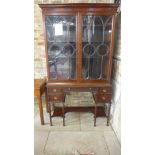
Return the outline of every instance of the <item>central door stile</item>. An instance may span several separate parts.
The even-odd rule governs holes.
[[[81,62],[82,58],[82,17],[81,13],[78,12],[77,15],[77,43],[76,41],[77,45],[77,82],[81,81],[82,79],[82,60]]]

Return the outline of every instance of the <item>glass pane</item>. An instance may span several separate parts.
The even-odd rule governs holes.
[[[46,16],[45,19],[46,30],[47,38],[48,57],[49,73],[49,78],[52,79],[57,79],[61,80],[68,79],[75,79],[76,77],[76,30],[76,20],[75,16]]]
[[[83,49],[82,50],[82,75],[83,79],[90,79],[94,80],[99,79],[106,79],[107,77],[108,56],[108,55],[110,47],[111,36],[112,24],[112,17],[110,16],[83,16],[82,21],[83,36],[82,45]]]

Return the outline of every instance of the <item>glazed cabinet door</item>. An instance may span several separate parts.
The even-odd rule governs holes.
[[[96,15],[83,15],[82,18],[82,79],[85,80],[106,80],[108,77],[109,58],[111,41],[112,27],[112,16]]]
[[[49,80],[75,80],[76,78],[76,50],[76,16],[52,15],[46,15],[45,18],[45,24],[46,36],[47,48],[48,74]]]

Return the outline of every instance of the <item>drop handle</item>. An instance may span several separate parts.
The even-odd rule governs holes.
[[[55,92],[58,90],[54,89],[52,90]]]
[[[103,100],[107,99],[105,98],[107,97],[102,97]]]
[[[103,92],[107,92],[104,88],[103,91]]]
[[[57,97],[54,97],[54,100],[57,100]]]

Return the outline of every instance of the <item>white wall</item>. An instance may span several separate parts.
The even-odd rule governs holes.
[[[117,17],[116,26],[115,44],[114,49],[113,69],[112,78],[113,91],[113,95],[111,113],[111,124],[117,136],[120,143],[121,143],[121,55],[120,57],[121,51],[121,14],[119,13]]]

